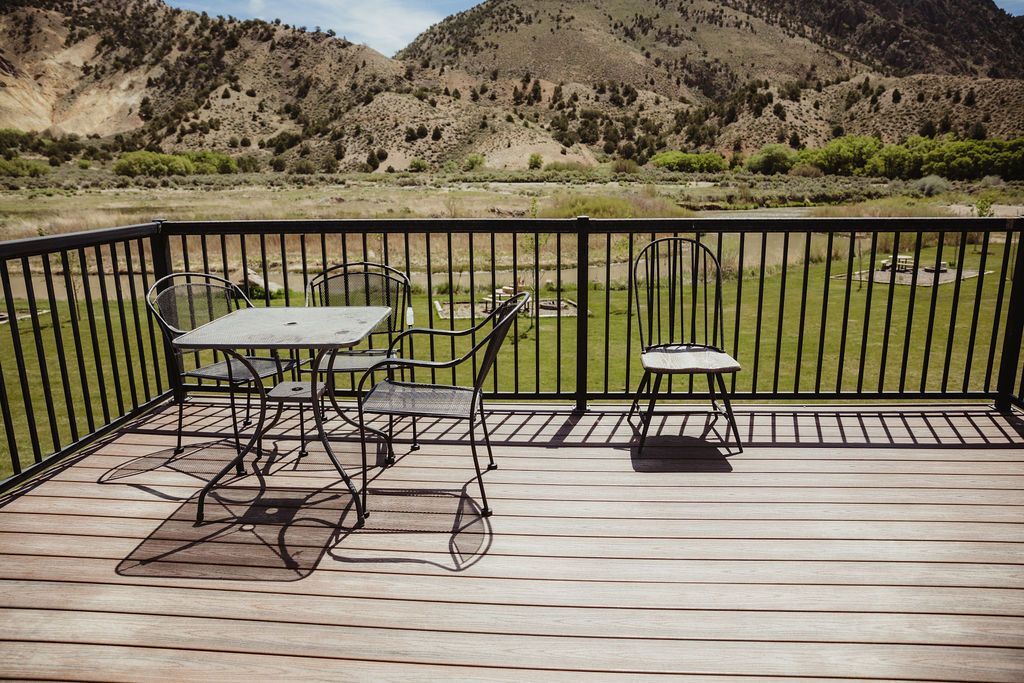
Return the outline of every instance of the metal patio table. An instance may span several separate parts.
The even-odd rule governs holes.
[[[293,351],[307,350],[316,352],[313,367],[322,367],[325,361],[331,366],[338,351],[356,346],[392,313],[389,307],[340,307],[292,308],[243,308],[205,324],[174,339],[172,343],[177,348],[190,351],[209,350],[218,351],[237,361],[253,376],[258,375],[238,349]],[[268,403],[267,388],[261,383],[255,383],[260,395],[259,420],[251,438],[232,460],[202,489],[198,501],[197,524],[203,522],[205,497],[232,468],[240,469],[244,458],[263,436]],[[308,385],[319,439],[353,497],[356,507],[359,523],[363,520],[362,501],[351,480],[333,451],[324,428],[320,397],[324,386],[313,380]]]

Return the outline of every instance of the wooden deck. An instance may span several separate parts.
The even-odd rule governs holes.
[[[227,454],[224,406],[194,406],[187,416],[193,447],[174,459],[172,409],[143,420],[4,502],[0,508],[0,676],[54,679],[294,679],[617,680],[662,675],[667,680],[901,679],[1021,682],[1024,668],[1024,425],[982,407],[744,408],[738,416],[748,449],[731,457],[714,431],[703,441],[704,417],[657,422],[642,460],[630,448],[632,433],[621,412],[586,415],[523,409],[494,412],[495,454],[501,469],[485,475],[495,516],[479,518],[471,463],[459,426],[431,424],[418,453],[400,444],[398,465],[379,474],[371,484],[369,528],[349,533],[350,503],[321,452],[297,459],[297,441],[281,439],[261,462],[265,475],[245,477],[212,497],[206,526],[193,527],[194,495]],[[357,447],[339,426],[339,446],[347,463],[357,462]]]

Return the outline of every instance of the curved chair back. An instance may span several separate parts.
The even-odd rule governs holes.
[[[171,339],[240,308],[251,307],[252,303],[240,288],[225,278],[205,273],[184,272],[171,274],[156,281],[147,292],[146,304],[165,334]]]
[[[492,321],[493,326],[484,339],[478,343],[477,348],[484,348],[484,353],[475,378],[474,387],[477,392],[482,391],[484,381],[494,364],[499,351],[508,333],[516,318],[520,314],[530,301],[530,294],[526,292],[521,292],[499,304],[487,317]]]
[[[707,246],[693,239],[680,237],[656,239],[643,249],[634,261],[632,275],[636,310],[642,349],[668,344],[692,344],[724,349],[724,340],[722,290],[722,279],[718,260]]]
[[[307,287],[306,306],[383,306],[391,308],[392,314],[374,328],[370,335],[386,334],[390,336],[405,329],[410,298],[410,280],[403,272],[386,265],[364,261],[344,264],[330,268],[314,277]]]

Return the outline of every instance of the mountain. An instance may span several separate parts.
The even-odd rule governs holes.
[[[439,22],[392,58],[324,32],[270,22],[217,17],[170,8],[159,0],[6,0],[0,7],[0,126],[113,139],[121,148],[218,149],[281,159],[284,165],[305,158],[324,168],[356,169],[367,165],[404,169],[416,158],[436,166],[482,152],[491,166],[524,166],[530,153],[584,163],[618,155],[643,161],[666,147],[749,151],[769,142],[820,144],[839,132],[875,134],[894,141],[928,127],[962,133],[981,124],[992,137],[1024,136],[1024,22],[1012,19],[988,0],[844,0],[832,4],[800,0],[492,0]]]

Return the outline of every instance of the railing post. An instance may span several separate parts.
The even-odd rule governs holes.
[[[152,220],[158,229],[150,238],[150,243],[154,274],[154,283],[172,273],[172,265],[169,238],[163,227],[166,219],[158,218]],[[173,347],[165,335],[161,334],[166,362],[167,377],[176,402],[183,400],[181,379],[176,369],[175,352]]]
[[[1024,331],[1024,233],[1019,233],[1017,243],[1017,254],[1013,274],[1005,327],[997,387],[996,408],[1002,412],[1008,412],[1011,407],[1011,399],[1017,375],[1017,371]]]
[[[577,219],[577,318],[576,361],[576,384],[575,413],[584,413],[587,409],[588,373],[589,298],[589,217],[580,215]]]

